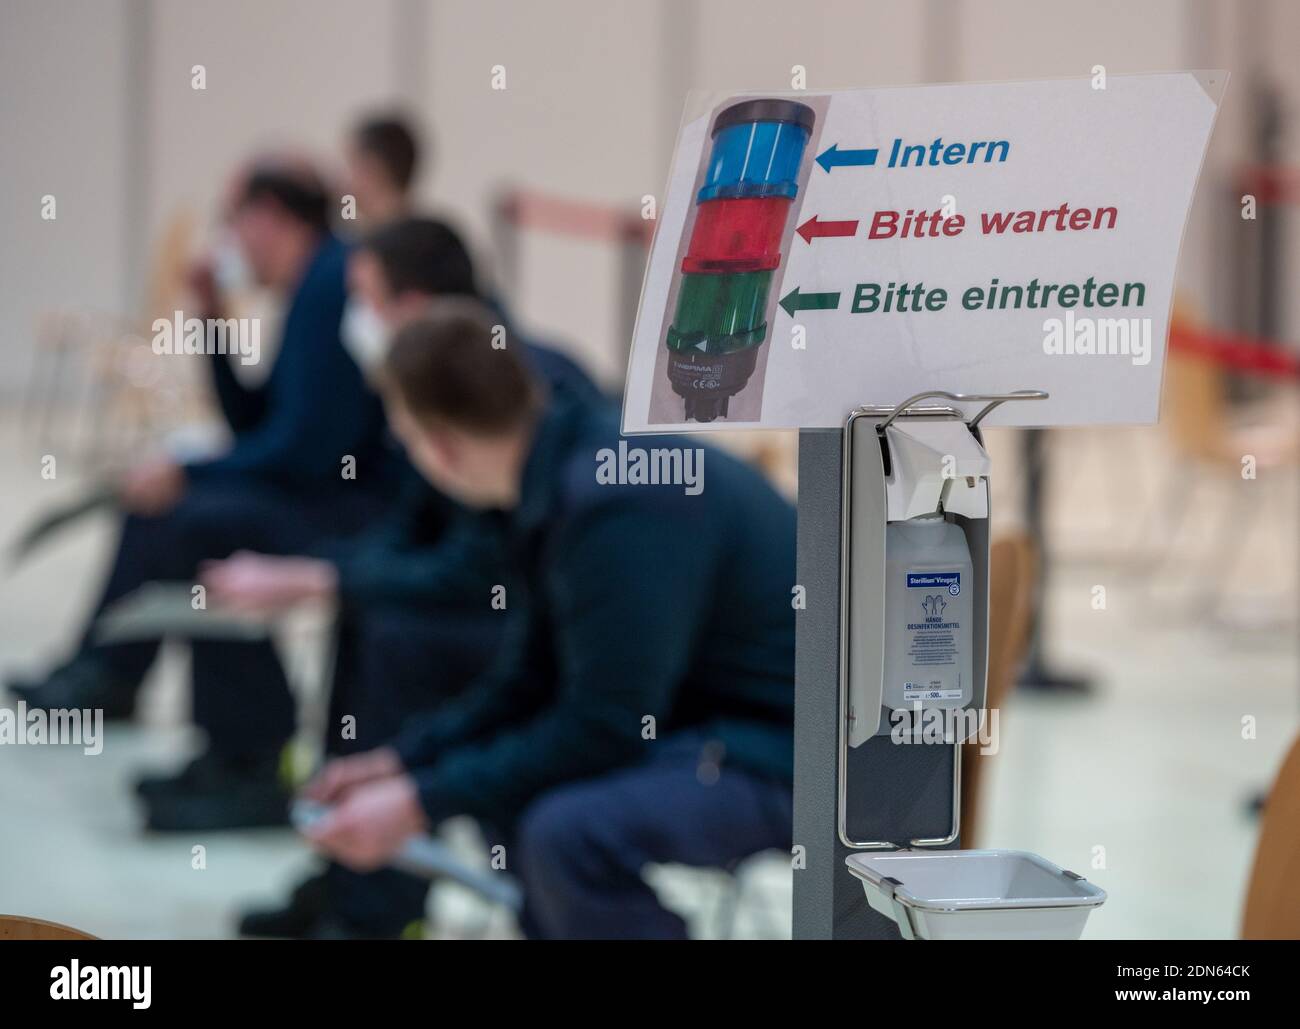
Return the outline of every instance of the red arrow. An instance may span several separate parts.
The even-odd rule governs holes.
[[[810,244],[814,237],[850,237],[856,234],[859,221],[820,221],[815,215],[795,230]]]

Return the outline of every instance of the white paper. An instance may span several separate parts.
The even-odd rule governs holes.
[[[685,420],[684,405],[667,381],[663,354],[682,253],[695,219],[697,188],[710,146],[709,130],[716,112],[744,97],[729,97],[683,125],[646,273],[630,359],[623,414],[624,432],[687,431],[744,427],[836,427],[863,404],[892,405],[927,388],[969,393],[1043,388],[1050,400],[1004,405],[987,419],[989,425],[1049,425],[1156,421],[1179,246],[1226,75],[1225,71],[1111,76],[1101,89],[1090,79],[873,89],[817,94],[782,94],[818,109],[768,298],[767,330],[754,374],[730,404],[729,416],[705,423]],[[956,235],[872,239],[867,235],[878,211],[942,211],[946,200],[965,223]],[[853,312],[859,285],[892,283],[944,288],[947,300],[941,310]],[[877,164],[824,169],[815,159],[834,144],[839,150],[877,148]],[[778,303],[797,287],[801,293],[839,293],[836,309],[787,312]],[[805,239],[794,232],[815,215],[821,221],[858,221],[853,236]],[[983,218],[1031,210],[1036,231],[985,231]],[[926,146],[926,163],[903,168],[886,166],[895,140]],[[1021,290],[994,294],[994,310],[982,306],[994,280]],[[986,291],[975,310],[962,305],[971,287]],[[1072,308],[1060,305],[1062,285],[1075,285]],[[1066,341],[1084,352],[1051,352]],[[974,163],[943,161],[975,152]],[[803,326],[803,348],[797,346],[796,326]],[[1083,303],[1090,276],[1092,307]]]

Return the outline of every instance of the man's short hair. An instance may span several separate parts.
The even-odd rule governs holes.
[[[270,202],[294,219],[316,231],[326,231],[329,226],[329,200],[323,183],[312,173],[304,169],[270,166],[253,168],[240,189],[237,206],[257,203]]]
[[[420,156],[417,139],[407,120],[398,115],[374,115],[363,118],[354,129],[353,140],[357,149],[375,159],[380,165],[394,186],[403,191],[408,190],[414,179]]]
[[[473,263],[467,248],[457,233],[447,225],[434,219],[411,217],[386,224],[367,236],[359,245],[359,250],[373,254],[379,263],[390,291],[396,295],[411,291],[430,296],[475,296],[476,290]]]
[[[500,328],[489,309],[477,301],[461,298],[434,301],[425,313],[402,326],[391,341],[380,378],[383,391],[394,397],[418,420],[451,426],[477,435],[502,435],[532,422],[540,414],[545,392],[512,346],[497,347],[493,345]]]

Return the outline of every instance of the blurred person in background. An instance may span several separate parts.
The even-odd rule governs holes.
[[[354,538],[323,541],[308,557],[244,552],[208,566],[204,575],[218,597],[235,606],[255,610],[277,610],[322,596],[321,585],[360,608],[370,603],[405,605],[416,611],[444,603],[451,591],[449,584],[472,566],[459,549],[477,538],[477,521],[451,537],[452,547],[444,547],[446,531],[466,510],[405,464],[401,495],[382,521]],[[460,237],[448,225],[430,218],[405,218],[377,229],[356,245],[348,261],[350,294],[343,316],[342,340],[365,374],[376,375],[384,359],[389,338],[405,323],[423,314],[437,298],[479,298],[472,258]],[[502,345],[517,348],[526,363],[548,384],[561,387],[579,403],[601,403],[605,400],[582,368],[553,345],[534,343],[516,334],[499,303],[488,301]]]
[[[525,931],[541,937],[683,937],[684,921],[661,906],[640,872],[648,862],[715,867],[765,849],[791,846],[795,512],[756,471],[715,449],[694,451],[708,471],[697,492],[680,483],[634,484],[601,478],[598,465],[621,444],[615,408],[574,403],[562,390],[547,388],[513,350],[493,347],[492,315],[473,304],[445,302],[396,333],[381,375],[390,422],[423,475],[492,525],[510,564],[510,639],[487,676],[453,701],[411,721],[395,744],[332,761],[307,788],[306,796],[333,808],[308,837],[333,857],[361,870],[383,866],[408,838],[456,814],[476,817],[491,844],[507,843],[508,866],[526,885]],[[635,444],[681,452],[680,441],[645,437]]]
[[[41,682],[14,688],[29,705],[48,708],[99,707],[109,719],[131,715],[143,680],[159,651],[159,641],[100,645],[94,641],[93,621],[107,606],[151,580],[194,581],[200,562],[251,547],[266,552],[300,552],[323,538],[356,532],[376,516],[395,491],[399,458],[386,433],[381,406],[339,338],[345,299],[346,252],[328,229],[328,193],[314,172],[297,161],[263,161],[241,176],[233,193],[227,250],[193,275],[200,317],[222,318],[227,304],[223,288],[244,277],[287,300],[287,312],[273,365],[262,386],[244,385],[226,354],[207,355],[221,412],[234,437],[223,455],[185,465],[164,456],[128,471],[118,489],[126,517],[110,573],[75,655]],[[207,750],[174,777],[146,778],[139,785],[152,829],[204,829],[284,823],[288,796],[278,774],[281,750],[294,729],[294,708],[285,674],[271,641],[195,640],[191,643],[194,720],[207,734]]]
[[[436,707],[458,693],[487,666],[500,643],[505,613],[484,602],[505,572],[497,540],[468,512],[407,466],[408,477],[393,508],[363,534],[316,548],[311,555],[289,556],[243,553],[204,568],[202,579],[214,602],[258,612],[282,611],[302,602],[329,599],[339,603],[338,643],[324,751],[331,756],[371,750],[393,740],[405,718]],[[477,296],[473,261],[459,236],[444,223],[428,218],[403,218],[378,228],[360,242],[349,257],[350,296],[343,322],[343,339],[364,370],[374,372],[384,359],[388,339],[398,327],[423,313],[436,298]],[[333,863],[297,886],[284,906],[246,913],[238,926],[243,935],[322,938],[398,936],[423,920],[427,881],[391,869],[362,874]],[[557,350],[523,341],[504,326],[505,315],[498,309],[504,344],[517,350],[544,381],[579,404],[603,402],[586,373]]]
[[[345,190],[355,198],[358,219],[364,228],[371,228],[407,215],[412,209],[412,195],[421,160],[421,147],[409,120],[399,114],[376,114],[362,117],[351,131],[346,148],[347,181]]]

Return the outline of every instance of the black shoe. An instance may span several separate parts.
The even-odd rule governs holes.
[[[327,911],[327,875],[321,872],[305,880],[294,889],[287,904],[277,909],[261,909],[249,911],[243,914],[238,923],[237,932],[243,936],[271,938],[298,939],[308,938],[308,934]]]
[[[334,913],[326,912],[321,914],[300,938],[308,940],[360,940],[399,939],[408,938],[408,934],[381,933],[348,921]],[[417,938],[413,935],[409,938]]]
[[[38,681],[17,681],[9,683],[8,690],[18,700],[25,702],[28,708],[48,711],[54,709],[100,709],[107,721],[127,720],[133,716],[139,683],[116,676],[105,661],[89,655],[80,655],[51,672],[45,679]]]
[[[280,781],[277,761],[236,762],[214,756],[199,764],[203,772],[186,784],[157,792],[147,798],[146,828],[156,831],[199,831],[288,826],[290,793]]]
[[[225,763],[210,751],[205,751],[194,758],[177,773],[170,775],[146,775],[139,778],[135,785],[135,791],[141,798],[150,801],[170,795],[192,795],[199,792],[218,792],[231,775]]]
[[[1017,683],[1017,689],[1046,694],[1067,695],[1083,697],[1092,695],[1095,691],[1095,686],[1092,680],[1083,676],[1066,673],[1059,673],[1040,667],[1029,667],[1022,672]]]

